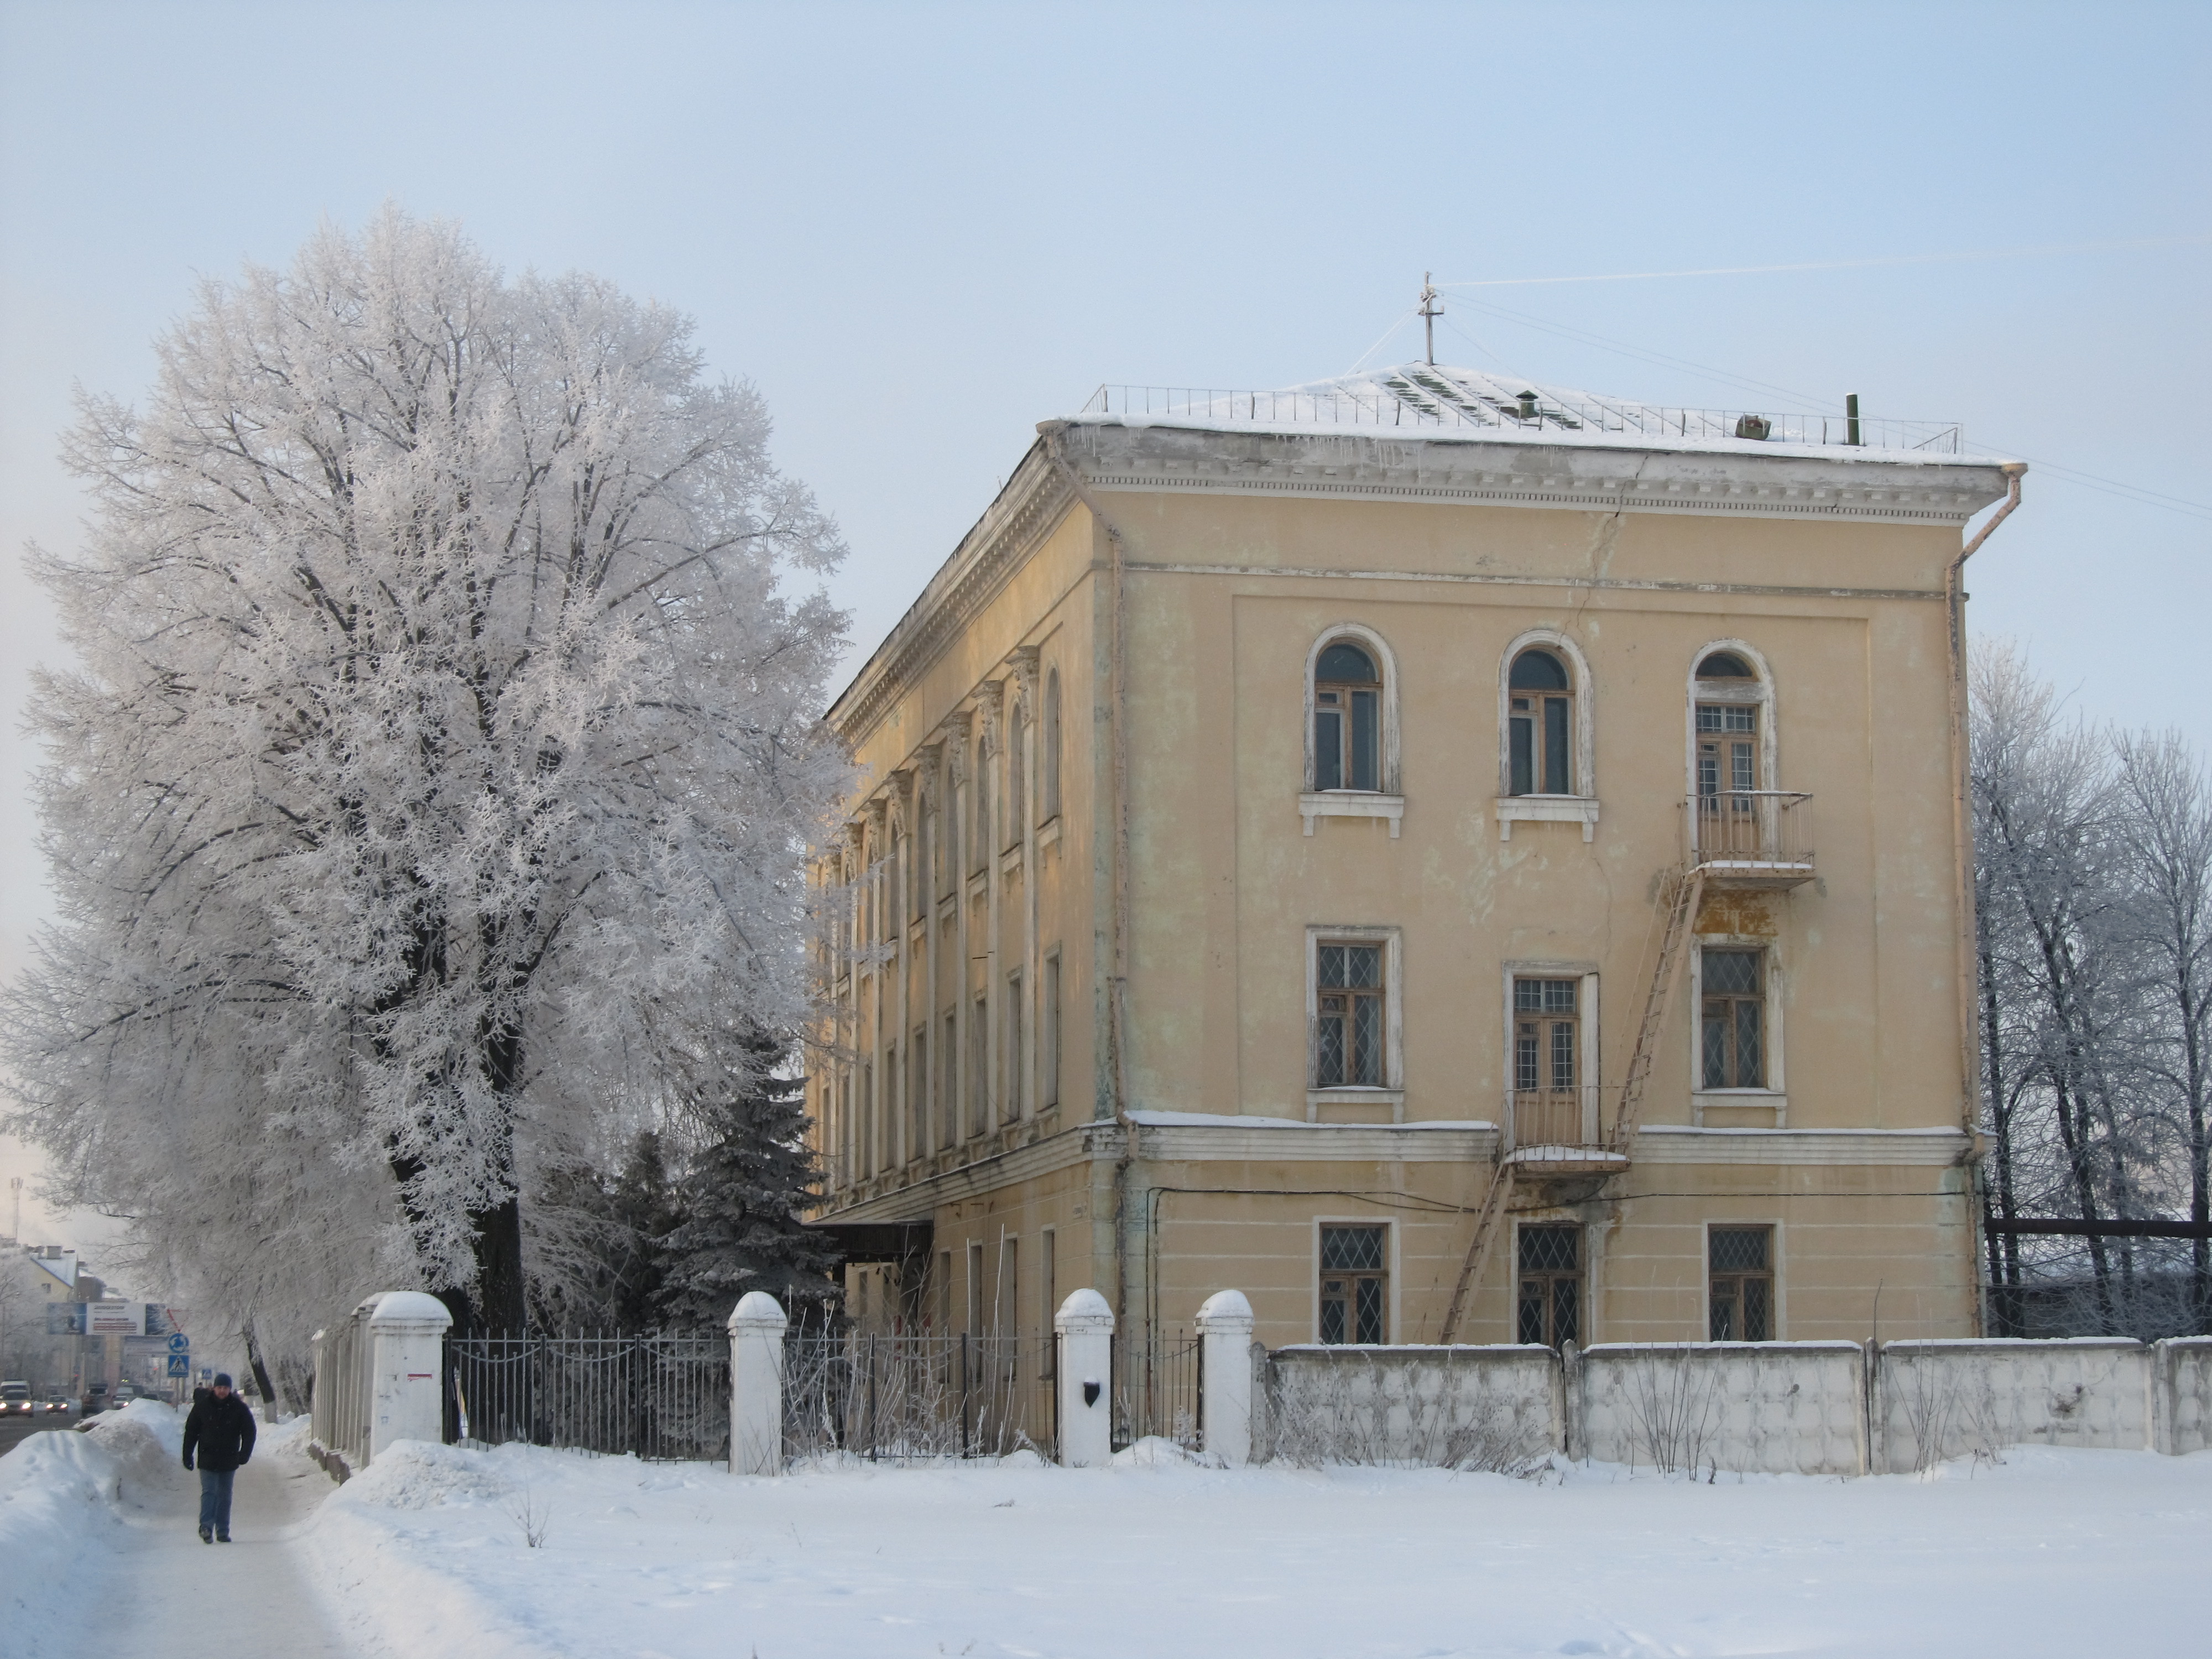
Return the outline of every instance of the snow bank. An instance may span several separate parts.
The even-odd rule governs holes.
[[[332,1495],[306,1540],[363,1651],[422,1659],[582,1655],[684,1659],[836,1659],[1026,1653],[1071,1659],[1207,1653],[1410,1659],[1418,1655],[1820,1653],[2033,1656],[2196,1650],[2212,1609],[2197,1522],[2212,1509],[2212,1458],[2039,1447],[1910,1475],[1845,1480],[1790,1474],[1674,1480],[1554,1457],[1528,1479],[1383,1468],[1215,1469],[1163,1442],[1144,1442],[1100,1469],[1066,1471],[1027,1457],[906,1469],[854,1461],[774,1480],[735,1480],[712,1464],[658,1464],[523,1447],[478,1450],[407,1444]]]
[[[116,1533],[125,1509],[153,1509],[164,1493],[187,1479],[178,1461],[182,1426],[178,1413],[165,1405],[141,1400],[81,1431],[62,1430],[33,1434],[0,1461],[0,1625],[9,1659],[46,1659],[76,1652],[82,1607],[98,1588],[111,1563]]]

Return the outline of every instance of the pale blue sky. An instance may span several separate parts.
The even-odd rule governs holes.
[[[134,396],[149,379],[150,337],[186,305],[193,277],[286,258],[323,215],[356,224],[383,199],[458,219],[509,268],[588,269],[694,313],[715,369],[757,381],[779,421],[778,455],[842,520],[854,557],[837,582],[863,650],[895,619],[1022,454],[1037,419],[1077,407],[1100,380],[1269,387],[1341,373],[1411,304],[1424,269],[1459,280],[1667,270],[2168,239],[2166,246],[1847,270],[1455,291],[1438,356],[1661,403],[1805,407],[1473,309],[1469,300],[1832,401],[1857,391],[1870,413],[1963,419],[1970,442],[2200,503],[2195,514],[2142,505],[2034,471],[2025,506],[1972,568],[1974,626],[2014,635],[2098,717],[2181,725],[2212,745],[2203,654],[2212,473],[2205,460],[2212,13],[2201,5],[814,6],[6,3],[0,3],[0,704],[20,707],[27,661],[58,659],[50,618],[13,565],[25,539],[69,546],[80,508],[52,454],[73,384]],[[0,971],[13,971],[45,900],[20,782],[32,757],[0,724]],[[1377,358],[1419,352],[1411,325]]]

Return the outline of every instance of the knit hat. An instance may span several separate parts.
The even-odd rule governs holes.
[[[213,1377],[213,1386],[225,1388],[232,1388],[233,1382],[230,1374],[219,1372]]]

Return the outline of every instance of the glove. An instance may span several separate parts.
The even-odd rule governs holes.
[[[189,1472],[193,1470],[194,1467],[193,1460],[191,1455],[187,1455],[183,1457],[182,1463],[184,1469]]]

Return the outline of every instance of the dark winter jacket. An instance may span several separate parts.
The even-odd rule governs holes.
[[[187,1469],[193,1468],[196,1447],[200,1468],[217,1472],[237,1469],[250,1461],[256,1437],[256,1425],[251,1410],[235,1392],[224,1400],[211,1396],[195,1404],[188,1415],[183,1432],[182,1449],[183,1466]]]

